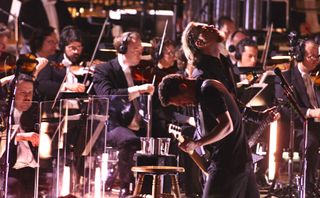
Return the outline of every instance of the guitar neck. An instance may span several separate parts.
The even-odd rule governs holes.
[[[191,151],[187,152],[191,158],[196,164],[203,173],[207,176],[208,176],[207,167],[204,159],[198,153],[193,150],[194,151]],[[174,135],[175,139],[177,139],[179,143],[183,143],[185,140],[184,136],[181,133],[181,128],[177,126],[171,125],[169,127],[169,133],[172,133]]]
[[[257,129],[253,135],[249,138],[248,143],[248,144],[250,148],[254,146],[256,143],[258,139],[263,133],[267,126],[269,125],[271,118],[272,117],[268,116]]]

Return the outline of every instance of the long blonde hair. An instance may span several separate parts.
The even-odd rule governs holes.
[[[183,32],[181,40],[182,46],[183,51],[189,63],[195,65],[199,60],[201,56],[201,52],[197,47],[195,43],[198,40],[196,39],[199,35],[201,26],[198,26],[202,23],[193,22],[190,22],[186,27],[184,31]]]

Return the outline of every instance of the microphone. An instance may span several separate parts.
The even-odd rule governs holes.
[[[289,92],[292,94],[293,94],[293,91],[291,87],[286,80],[282,74],[281,70],[277,67],[274,69],[274,73],[279,77],[281,81],[281,85],[284,87],[288,88]]]

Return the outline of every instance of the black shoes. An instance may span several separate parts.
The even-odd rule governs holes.
[[[132,192],[129,192],[131,191],[127,188],[121,188],[119,194],[119,198],[124,198],[132,194]]]

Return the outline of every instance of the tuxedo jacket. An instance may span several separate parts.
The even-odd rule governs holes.
[[[38,115],[39,117],[38,110],[38,106],[36,105],[34,105],[26,111],[21,114],[20,121],[20,125],[19,123],[20,128],[24,130],[25,133],[32,132],[38,132],[37,125]],[[9,158],[10,168],[11,168],[15,165],[17,158],[17,146],[14,141],[14,138],[13,138],[10,143],[10,153]],[[39,147],[33,147],[31,143],[29,141],[28,143],[32,153],[35,160],[37,160],[37,148]],[[5,152],[1,158],[1,162],[5,160],[6,152]],[[14,123],[14,119],[13,118],[13,123],[16,124],[18,123]]]
[[[23,3],[20,10],[19,17],[22,21],[30,25],[35,28],[41,28],[39,27],[49,26],[49,23],[47,15],[44,6],[41,1],[42,0],[31,0],[24,3]],[[71,25],[73,24],[71,15],[68,11],[67,6],[65,2],[61,0],[57,0],[56,4],[55,5],[57,13],[59,28],[59,33],[66,26]],[[24,38],[29,39],[32,33],[32,29],[28,28],[29,27],[22,26],[22,31]]]
[[[53,100],[58,92],[59,89],[64,78],[66,74],[66,68],[64,67],[56,67],[57,63],[60,63],[63,59],[63,53],[59,53],[49,57],[49,62],[39,73],[36,80],[37,82],[37,91],[40,96],[41,100]]]
[[[288,81],[288,84],[292,86],[294,94],[294,98],[295,98],[298,105],[301,109],[303,114],[306,115],[308,108],[312,108],[307,93],[303,78],[302,78],[301,74],[298,69],[296,65],[289,70],[283,73],[284,78]],[[285,95],[282,87],[280,83],[281,83],[280,79],[277,77],[275,80],[275,95],[277,99],[281,99],[286,102],[288,101],[287,97]],[[303,121],[295,111],[293,111],[294,121],[296,130],[298,131],[298,135],[301,135],[303,127]],[[319,132],[320,128],[320,124],[319,122],[315,122],[314,119],[308,119],[309,129],[309,131]],[[281,109],[284,114],[284,116],[286,116],[290,117],[290,107],[286,104],[285,107]],[[318,87],[314,87],[315,93],[317,98],[318,106],[319,108],[320,96],[320,91]]]
[[[109,112],[110,117],[109,122],[112,126],[128,126],[131,122],[133,118],[135,111],[133,104],[128,99],[128,84],[123,71],[119,63],[117,57],[108,62],[100,65],[96,66],[93,79],[94,86],[95,92],[99,95],[103,95],[108,97],[110,102],[109,107],[110,107]]]

